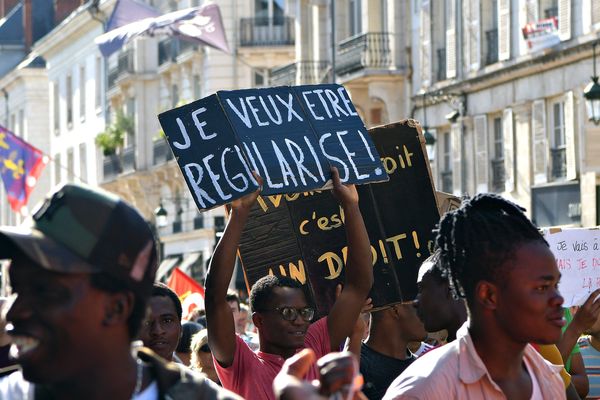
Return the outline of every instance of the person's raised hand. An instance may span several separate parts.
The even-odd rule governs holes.
[[[257,182],[258,182],[259,188],[255,191],[244,196],[231,202],[231,206],[232,210],[241,211],[249,211],[252,206],[258,197],[262,189],[263,181],[261,177],[253,170],[253,175]]]
[[[354,184],[349,185],[345,185],[341,182],[338,169],[332,166],[331,171],[333,186],[332,192],[337,201],[344,207],[354,204],[358,204],[359,198],[357,190]]]
[[[598,319],[600,315],[600,289],[596,289],[595,291],[591,293],[582,306],[581,305],[573,317],[572,325],[575,324],[579,331],[583,332],[591,328],[595,324]]]

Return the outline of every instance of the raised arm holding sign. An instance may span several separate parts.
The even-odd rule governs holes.
[[[354,185],[343,186],[337,169],[333,168],[331,173],[334,193],[346,215],[346,231],[348,243],[348,262],[345,287],[328,316],[311,324],[315,313],[299,284],[293,281],[271,277],[265,277],[254,285],[250,294],[254,322],[259,332],[260,352],[254,354],[242,340],[236,337],[233,318],[226,300],[227,287],[232,277],[237,247],[252,206],[258,195],[258,191],[233,202],[230,219],[223,236],[214,252],[205,283],[205,302],[209,344],[215,358],[217,371],[223,385],[248,399],[275,398],[270,385],[285,360],[294,354],[299,348],[310,347],[320,356],[338,349],[343,341],[351,332],[372,284],[373,277],[369,241],[358,203],[358,195]],[[312,377],[319,376],[313,371]]]

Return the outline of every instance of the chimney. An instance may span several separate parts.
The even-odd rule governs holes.
[[[28,53],[32,45],[32,38],[33,34],[32,3],[31,5],[32,0],[23,0],[23,17],[24,39],[25,51]]]

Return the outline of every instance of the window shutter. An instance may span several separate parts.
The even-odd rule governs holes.
[[[470,19],[468,27],[470,32],[469,33],[469,69],[472,71],[477,71],[480,67],[481,50],[480,39],[480,0],[470,0]]]
[[[566,93],[564,105],[565,131],[566,157],[566,180],[574,180],[577,176],[576,159],[575,136],[574,100],[573,90]]]
[[[592,26],[596,24],[600,23],[600,1],[594,0],[590,0],[591,2],[591,24]],[[590,29],[591,31],[591,26]]]
[[[498,37],[499,45],[498,49],[499,53],[499,61],[510,59],[510,43],[511,39],[510,18],[510,0],[498,0]]]
[[[504,153],[503,155],[504,159],[505,181],[505,192],[514,192],[515,186],[514,150],[513,114],[512,109],[509,108],[504,110],[503,114],[502,123],[504,146]]]
[[[461,161],[462,157],[461,134],[461,129],[459,124],[456,123],[451,125],[451,136],[452,168],[452,172],[453,194],[458,196],[462,196],[462,174]]]
[[[446,40],[446,78],[456,78],[456,57],[456,15],[455,0],[446,0],[447,10],[446,23],[447,21]]]
[[[432,66],[431,63],[431,15],[430,0],[422,0],[420,18],[420,40],[421,44],[420,49],[421,87],[427,87],[431,85]]]
[[[571,0],[559,0],[558,11],[558,26],[559,36],[562,41],[571,39]]]
[[[487,119],[486,115],[479,115],[474,117],[475,152],[475,171],[476,193],[488,192],[488,182],[489,170],[488,166],[489,162],[488,151],[487,128]]]
[[[526,18],[527,22],[526,23],[536,22],[539,18],[538,7],[538,0],[526,0]]]
[[[546,133],[546,121],[545,100],[535,100],[532,105],[532,145],[534,184],[546,183],[548,179],[548,147]]]

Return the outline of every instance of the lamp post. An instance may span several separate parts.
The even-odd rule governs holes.
[[[163,204],[161,200],[158,207],[154,210],[154,214],[156,219],[156,223],[157,227],[162,228],[166,226],[167,226],[168,222],[167,218],[168,214],[167,210],[163,207]]]
[[[596,125],[600,124],[600,86],[598,82],[599,77],[596,72],[596,47],[599,43],[597,42],[593,44],[593,75],[591,78],[592,82],[589,83],[584,90],[583,94],[586,101],[586,106],[589,120],[593,121]]]
[[[432,162],[435,158],[435,147],[436,139],[434,135],[428,130],[427,117],[426,93],[423,93],[423,108],[424,118],[423,133],[425,140],[426,149],[428,156],[429,161]]]

